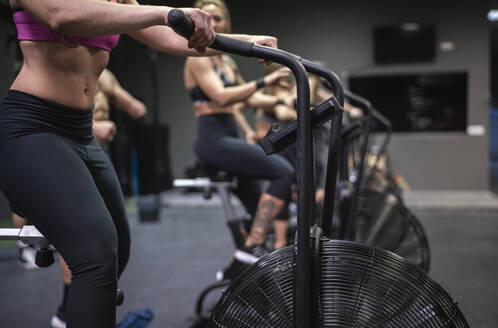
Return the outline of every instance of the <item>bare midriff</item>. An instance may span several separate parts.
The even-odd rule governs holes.
[[[196,118],[203,115],[218,114],[233,114],[233,106],[231,105],[224,106],[220,106],[213,102],[203,102],[205,103],[198,104],[193,106]]]
[[[57,42],[33,41],[20,41],[20,45],[24,59],[23,67],[10,88],[21,91],[67,106],[87,110],[92,106],[99,76],[107,65],[109,58],[109,52],[99,48],[81,45],[68,45]]]

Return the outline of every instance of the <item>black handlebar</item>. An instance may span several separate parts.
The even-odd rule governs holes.
[[[266,136],[258,142],[266,155],[274,154],[282,151],[290,145],[296,142],[297,121],[294,120],[281,129],[277,131],[272,127],[268,132]],[[326,122],[330,120],[333,115],[337,115],[342,109],[333,95],[327,100],[323,102],[311,110],[311,124],[313,129],[318,128]]]
[[[186,16],[183,11],[176,9],[172,9],[168,15],[168,22],[172,29],[178,34],[188,39],[189,39],[194,32],[195,28],[193,21]]]
[[[227,52],[247,57],[252,57],[252,49],[255,44],[252,43],[232,38],[217,34],[214,42],[209,47],[220,51]],[[183,11],[176,9],[172,9],[168,15],[168,22],[175,32],[187,39],[194,33],[195,26],[191,19],[185,15]]]

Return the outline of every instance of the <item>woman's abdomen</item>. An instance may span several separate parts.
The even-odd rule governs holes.
[[[104,50],[80,45],[72,48],[60,43],[37,41],[21,41],[21,47],[24,58],[23,67],[12,85],[11,89],[22,91],[69,107],[87,109],[92,105],[98,79],[101,73],[108,63],[109,53]]]

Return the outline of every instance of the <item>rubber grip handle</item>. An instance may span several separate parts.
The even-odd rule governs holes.
[[[210,46],[210,48],[243,56],[250,57],[252,52],[253,43],[236,39],[221,35],[216,35],[216,39]],[[182,11],[177,9],[172,9],[168,15],[168,21],[171,28],[177,33],[188,40],[194,31],[195,26],[191,19]]]
[[[217,35],[215,40],[210,48],[224,52],[227,52],[247,57],[252,57],[252,51],[254,44],[250,42],[240,40],[221,35]]]
[[[171,28],[178,34],[188,39],[194,33],[195,26],[193,22],[183,11],[176,9],[171,9],[168,15],[168,22]]]

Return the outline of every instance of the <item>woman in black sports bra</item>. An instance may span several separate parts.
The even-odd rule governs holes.
[[[294,169],[285,159],[278,155],[268,156],[257,146],[246,142],[238,138],[236,121],[244,131],[249,142],[253,141],[254,132],[249,127],[240,111],[241,107],[272,107],[277,103],[285,103],[274,96],[265,95],[257,91],[265,85],[272,85],[289,76],[289,70],[279,70],[258,80],[245,83],[238,72],[235,64],[231,58],[225,55],[208,58],[188,58],[185,65],[184,74],[185,87],[189,90],[198,124],[197,137],[194,146],[195,153],[203,163],[213,168],[224,170],[239,177],[239,187],[235,192],[254,219],[245,247],[236,251],[235,258],[250,264],[265,252],[262,246],[268,231],[271,227],[273,218],[279,213],[290,194],[290,187],[294,179]],[[216,32],[221,33],[230,32],[230,19],[225,3],[221,0],[199,0],[193,5],[211,14],[212,24]],[[270,180],[270,185],[262,194],[257,179]]]

